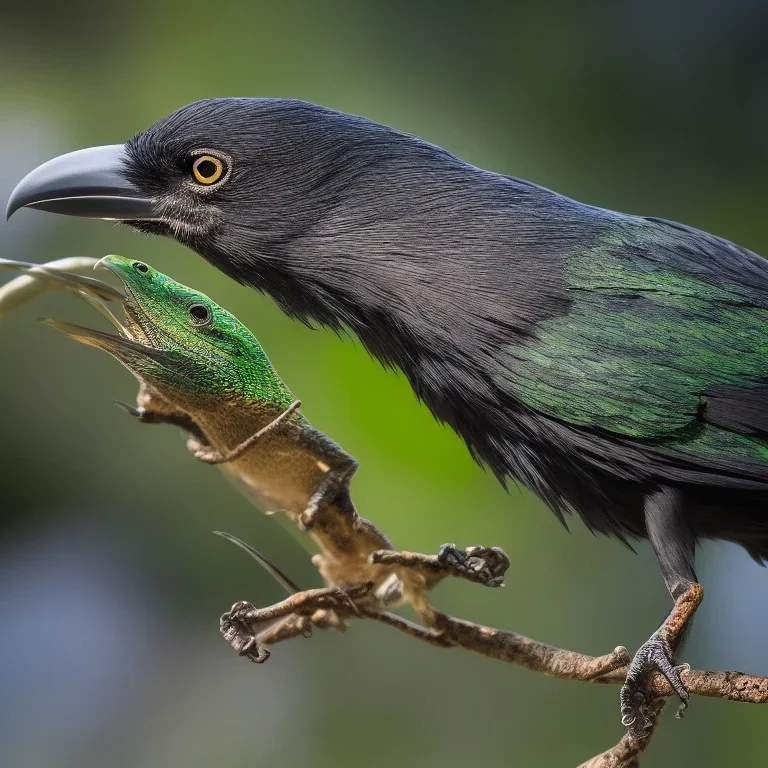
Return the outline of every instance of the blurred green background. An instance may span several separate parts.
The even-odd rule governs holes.
[[[0,505],[0,765],[63,768],[88,765],[133,768],[228,765],[328,768],[443,765],[573,766],[619,739],[618,690],[555,681],[478,657],[427,647],[379,625],[355,624],[346,635],[324,634],[278,646],[263,668],[239,660],[218,636],[218,615],[239,598],[266,605],[282,597],[279,587],[242,553],[209,533],[226,529],[255,544],[303,586],[319,584],[306,553],[282,527],[252,510],[217,471],[192,461],[175,430],[137,425],[110,402],[135,396],[134,379],[106,355],[70,343],[34,322],[39,314],[92,324],[95,314],[68,296],[48,297],[0,324]],[[768,254],[768,9],[762,1],[617,0],[601,3],[356,2],[352,0],[260,2],[0,2],[0,196],[4,200],[21,175],[55,154],[88,145],[120,142],[187,101],[214,95],[295,96],[365,116],[423,136],[478,165],[527,178],[596,205],[683,220]],[[457,583],[443,584],[434,599],[442,609],[596,655],[621,644],[637,648],[669,607],[666,592],[647,543],[634,556],[615,542],[591,537],[576,520],[569,535],[531,495],[513,488],[509,494],[471,461],[457,437],[433,422],[402,379],[379,368],[357,343],[289,321],[265,298],[235,284],[172,241],[142,238],[119,226],[21,212],[0,226],[0,255],[31,260],[115,252],[141,259],[210,295],[252,327],[310,418],[362,462],[352,490],[359,508],[404,548],[433,552],[444,541],[501,545],[513,560],[504,591]],[[700,554],[700,574],[708,593],[685,656],[694,665],[768,673],[768,576],[736,547],[707,544]],[[696,698],[682,724],[666,716],[644,766],[765,765],[767,710]]]

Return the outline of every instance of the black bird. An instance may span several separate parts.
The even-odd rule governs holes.
[[[694,611],[702,595],[694,570],[694,546],[701,537],[739,542],[759,562],[768,557],[768,264],[756,254],[713,235],[664,220],[627,215],[582,204],[531,183],[474,167],[435,145],[368,120],[294,100],[226,98],[200,101],[179,109],[125,144],[81,150],[55,159],[31,172],[15,189],[8,204],[8,216],[22,206],[82,216],[123,220],[141,231],[174,237],[235,279],[270,294],[288,314],[307,323],[352,330],[379,361],[403,369],[417,395],[464,439],[474,457],[502,479],[515,478],[541,497],[561,519],[576,512],[591,530],[622,538],[649,537],[683,620]],[[637,653],[622,693],[622,721],[643,730],[643,680],[649,671],[660,668],[683,698],[688,697],[673,661],[675,632],[657,632]]]

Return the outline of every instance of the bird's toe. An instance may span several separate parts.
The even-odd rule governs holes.
[[[657,632],[637,651],[628,671],[627,677],[620,694],[621,716],[622,724],[627,727],[635,738],[642,738],[651,726],[654,712],[653,701],[647,690],[647,684],[654,673],[659,672],[665,677],[680,698],[682,702],[677,714],[679,719],[688,705],[689,694],[682,681],[680,674],[690,668],[687,664],[675,666],[671,648],[660,632]]]

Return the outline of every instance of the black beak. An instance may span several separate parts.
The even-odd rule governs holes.
[[[34,169],[13,190],[7,205],[6,219],[23,206],[56,213],[93,218],[117,220],[143,220],[157,218],[154,212],[154,200],[143,195],[125,178],[124,171],[126,157],[124,145],[109,145],[80,150],[57,157]]]

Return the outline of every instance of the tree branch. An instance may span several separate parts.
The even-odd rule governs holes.
[[[265,609],[258,609],[247,603],[238,603],[220,619],[222,635],[238,653],[259,664],[269,657],[267,647],[300,635],[308,637],[313,629],[344,629],[347,620],[364,619],[377,621],[439,648],[459,648],[561,679],[601,684],[623,685],[630,658],[626,648],[617,647],[612,653],[596,657],[544,644],[515,632],[488,627],[432,610],[430,626],[424,626],[370,604],[371,585],[367,584],[348,592],[335,588],[303,591]],[[683,681],[691,694],[751,703],[768,703],[768,678],[749,675],[741,672],[691,670],[683,672]],[[634,738],[628,731],[614,747],[582,764],[581,768],[632,768],[637,766],[658,724],[665,697],[675,696],[673,689],[662,675],[656,674],[650,680],[647,689],[650,695],[649,725],[642,738]],[[275,619],[268,627],[260,628],[263,623]]]
[[[655,729],[658,725],[661,712],[667,702],[663,698],[654,700],[651,704],[648,714],[649,724],[642,739],[635,739],[628,731],[614,747],[581,764],[578,768],[637,768],[640,764],[640,757],[649,744]]]

